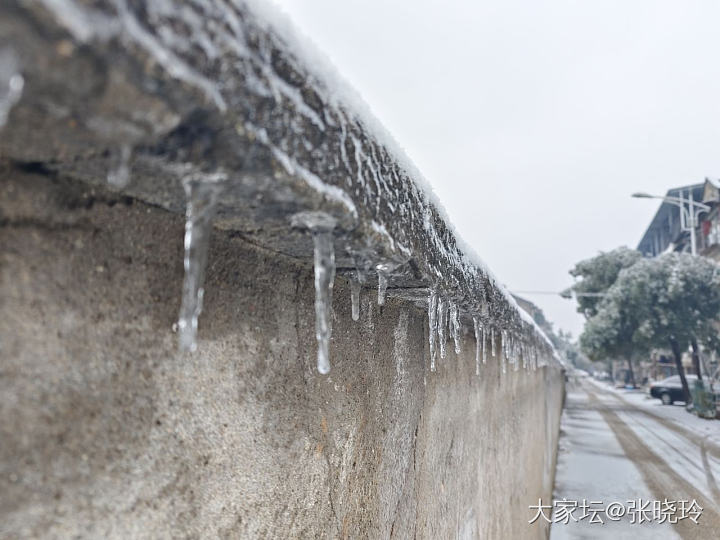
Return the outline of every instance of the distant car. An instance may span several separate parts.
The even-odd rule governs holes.
[[[664,405],[670,405],[677,401],[685,402],[685,397],[683,393],[682,384],[679,375],[674,375],[663,380],[652,383],[649,388],[649,392],[650,396],[660,399]],[[688,385],[691,389],[697,379],[696,375],[686,375]]]

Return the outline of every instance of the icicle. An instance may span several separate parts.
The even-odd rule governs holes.
[[[318,344],[317,359],[317,368],[319,373],[326,374],[330,372],[329,351],[329,343],[332,331],[332,293],[336,269],[335,265],[334,242],[333,230],[336,224],[335,218],[322,212],[304,212],[293,215],[292,220],[293,226],[305,227],[312,232],[314,245],[314,266],[316,333],[316,339]]]
[[[367,282],[368,276],[372,270],[373,265],[367,254],[363,252],[349,251],[355,265],[355,273],[360,284],[364,286]]]
[[[483,349],[484,330],[481,326],[479,321],[477,317],[473,317],[473,321],[474,331],[476,343],[476,354],[475,359],[476,375],[480,375],[480,365],[481,349]]]
[[[212,175],[201,175],[184,177],[183,184],[187,200],[184,245],[184,265],[185,273],[183,286],[181,307],[177,325],[180,350],[195,351],[197,347],[196,341],[198,318],[202,310],[204,291],[203,287],[207,258],[210,233],[217,200],[226,177],[223,173]]]
[[[456,355],[459,355],[461,351],[460,334],[461,327],[459,319],[459,310],[457,305],[451,302],[450,307],[450,330],[454,343],[454,347]]]
[[[503,359],[507,360],[508,356],[507,339],[507,331],[503,330],[500,330],[500,354],[503,358]]]
[[[350,282],[351,292],[352,318],[355,322],[359,320],[360,312],[360,300],[361,284],[358,278],[357,274],[352,277]]]
[[[429,337],[430,359],[430,368],[432,372],[436,371],[436,337],[438,330],[438,295],[437,291],[434,287],[429,293],[428,304]]]
[[[322,230],[313,230],[314,252],[315,288],[316,296],[315,302],[316,322],[316,338],[318,343],[317,368],[321,374],[326,374],[330,371],[329,352],[329,342],[332,331],[332,323],[331,319],[332,311],[332,292],[335,274],[334,237],[332,231]]]
[[[482,360],[483,364],[487,364],[487,356],[486,335],[486,330],[484,325],[483,325],[481,330],[482,336]]]
[[[118,188],[123,188],[128,184],[130,177],[130,161],[132,153],[132,148],[128,145],[123,145],[111,159],[111,167],[107,175],[107,182]]]
[[[500,339],[501,337],[501,349],[500,353],[501,359],[502,372],[504,375],[507,371],[507,358],[508,360],[507,351],[507,334],[505,330],[501,330]]]
[[[0,129],[4,126],[11,110],[21,98],[24,85],[24,79],[19,72],[17,58],[14,52],[8,47],[0,49]]]
[[[496,346],[495,333],[495,329],[496,328],[492,327],[490,333],[491,351],[491,355],[494,359],[496,356]]]
[[[440,356],[443,360],[446,356],[446,344],[447,314],[447,302],[441,298],[438,301],[438,339],[440,352]]]
[[[526,365],[526,369],[530,369],[532,360],[532,345],[530,344],[526,344],[525,347]]]
[[[402,264],[397,261],[391,260],[386,260],[375,265],[375,269],[377,273],[378,283],[378,305],[384,305],[388,283],[388,280],[391,273]]]
[[[535,351],[534,345],[530,345],[529,355],[528,362],[528,368],[531,369],[534,361],[534,357]]]
[[[378,305],[384,305],[385,301],[386,291],[388,283],[387,274],[383,271],[378,268],[377,272],[378,284]]]

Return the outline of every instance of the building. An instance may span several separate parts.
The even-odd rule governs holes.
[[[681,210],[679,205],[672,202],[663,201],[639,243],[637,249],[646,256],[653,257],[666,252],[691,252],[691,240],[690,221],[686,215],[681,215]],[[703,202],[711,209],[706,212],[701,212],[694,227],[698,254],[720,260],[720,220],[718,216],[720,205],[720,189],[711,179],[705,179],[704,183],[685,186],[671,189],[666,193],[665,197],[685,201]],[[685,202],[684,207],[690,206]]]
[[[638,245],[637,249],[646,256],[653,257],[668,251],[690,251],[690,238],[689,231],[684,227],[685,223],[679,206],[667,201],[663,201],[656,213]],[[704,184],[696,184],[667,190],[666,197],[686,200],[691,196],[694,201],[702,201]]]
[[[664,197],[685,201],[684,208],[689,208],[687,201],[701,202],[710,209],[699,213],[695,227],[696,250],[699,255],[712,258],[720,261],[720,188],[716,182],[706,178],[703,183],[669,189]],[[691,252],[691,238],[690,221],[686,214],[682,217],[680,205],[663,200],[636,249],[648,257],[654,257],[667,252]],[[670,361],[670,351],[657,350],[653,352],[650,359],[639,362],[641,376],[638,380],[647,377],[652,380],[676,373],[674,362]],[[703,356],[711,373],[718,369],[716,353]],[[691,356],[687,350],[683,355],[683,364],[686,372],[690,374],[694,372]]]

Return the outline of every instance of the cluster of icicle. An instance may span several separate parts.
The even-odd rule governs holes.
[[[184,241],[184,276],[181,306],[177,324],[179,348],[183,351],[196,351],[198,320],[202,310],[204,291],[203,287],[213,217],[227,179],[224,173],[193,173],[184,176],[182,182],[186,197],[186,217]],[[329,344],[332,332],[332,294],[335,275],[334,231],[336,220],[324,212],[302,212],[293,216],[292,225],[307,230],[312,234],[314,250],[315,311],[317,350],[317,369],[322,375],[330,372]],[[538,349],[506,329],[499,329],[478,315],[468,313],[472,320],[475,340],[475,373],[480,376],[481,365],[487,363],[488,354],[495,359],[499,340],[500,360],[503,374],[509,365],[515,369],[535,369],[538,365]],[[428,297],[430,371],[437,371],[438,357],[444,359],[447,354],[447,342],[451,337],[456,355],[462,351],[461,337],[463,330],[459,305],[444,297],[433,286]],[[368,272],[375,271],[377,278],[377,303],[384,305],[389,278],[399,263],[384,261],[373,264],[365,259],[352,275],[350,284],[353,321],[360,320],[360,291],[368,279]],[[129,173],[130,152],[123,148],[119,150],[121,174],[117,170],[117,163],[111,170],[107,180],[117,187],[124,184]]]
[[[333,230],[337,220],[322,212],[301,212],[292,217],[292,226],[307,229],[312,234],[314,247],[315,303],[316,325],[316,338],[318,346],[317,361],[317,369],[322,375],[330,372],[329,345],[332,330],[331,319],[332,293],[335,271],[334,238]],[[358,264],[351,278],[351,299],[353,320],[358,322],[360,315],[360,293],[363,285],[367,280],[368,264]],[[378,283],[377,300],[379,305],[384,306],[389,274],[397,266],[393,263],[385,261],[374,265]]]
[[[202,309],[203,286],[212,216],[226,177],[222,174],[187,176],[183,182],[187,198],[185,237],[185,275],[181,308],[178,323],[179,343],[181,350],[194,351],[197,346],[196,339],[198,318]],[[308,230],[313,236],[314,256],[315,310],[317,350],[317,369],[322,375],[330,372],[329,346],[332,330],[332,292],[336,272],[333,233],[336,223],[333,217],[321,212],[303,212],[293,216],[292,225]],[[479,376],[481,363],[487,363],[488,352],[494,359],[498,340],[503,374],[510,364],[515,371],[521,367],[535,369],[538,365],[538,355],[536,349],[511,332],[482,322],[479,316],[472,316],[476,344],[475,353],[475,371]],[[460,355],[462,348],[461,339],[462,325],[459,305],[440,295],[437,289],[432,288],[428,298],[430,369],[436,372],[438,352],[441,360],[447,356],[447,339],[452,338],[455,353]],[[350,279],[352,320],[360,320],[360,292],[370,270],[376,271],[378,284],[377,301],[380,306],[384,304],[390,274],[397,265],[385,261],[374,265],[360,264]]]
[[[519,370],[521,364],[524,369],[535,369],[539,366],[537,348],[506,329],[496,330],[495,326],[483,323],[478,315],[472,315],[473,326],[475,341],[475,374],[480,375],[481,364],[486,364],[488,356],[488,346],[491,357],[496,357],[497,340],[500,339],[500,360],[503,374],[507,372],[507,366],[511,365],[515,371]],[[456,355],[462,351],[461,342],[462,324],[460,318],[460,310],[457,304],[441,296],[436,288],[432,288],[429,293],[428,304],[429,341],[430,355],[430,370],[434,372],[437,368],[437,357],[439,353],[441,359],[446,359],[448,335],[452,338]]]

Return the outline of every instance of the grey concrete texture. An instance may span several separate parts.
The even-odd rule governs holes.
[[[383,308],[376,306],[373,290],[363,290],[360,322],[351,320],[349,287],[341,276],[336,280],[333,303],[332,371],[327,377],[316,373],[312,270],[307,259],[294,259],[251,244],[241,233],[215,229],[211,241],[204,308],[200,321],[198,352],[179,354],[172,328],[179,308],[182,278],[183,218],[167,210],[32,166],[0,164],[0,537],[7,538],[547,538],[544,525],[529,525],[528,505],[550,498],[563,385],[561,372],[553,367],[501,374],[498,360],[490,358],[475,377],[474,338],[467,327],[460,356],[450,350],[435,374],[429,371],[426,313],[406,300],[391,296]]]

